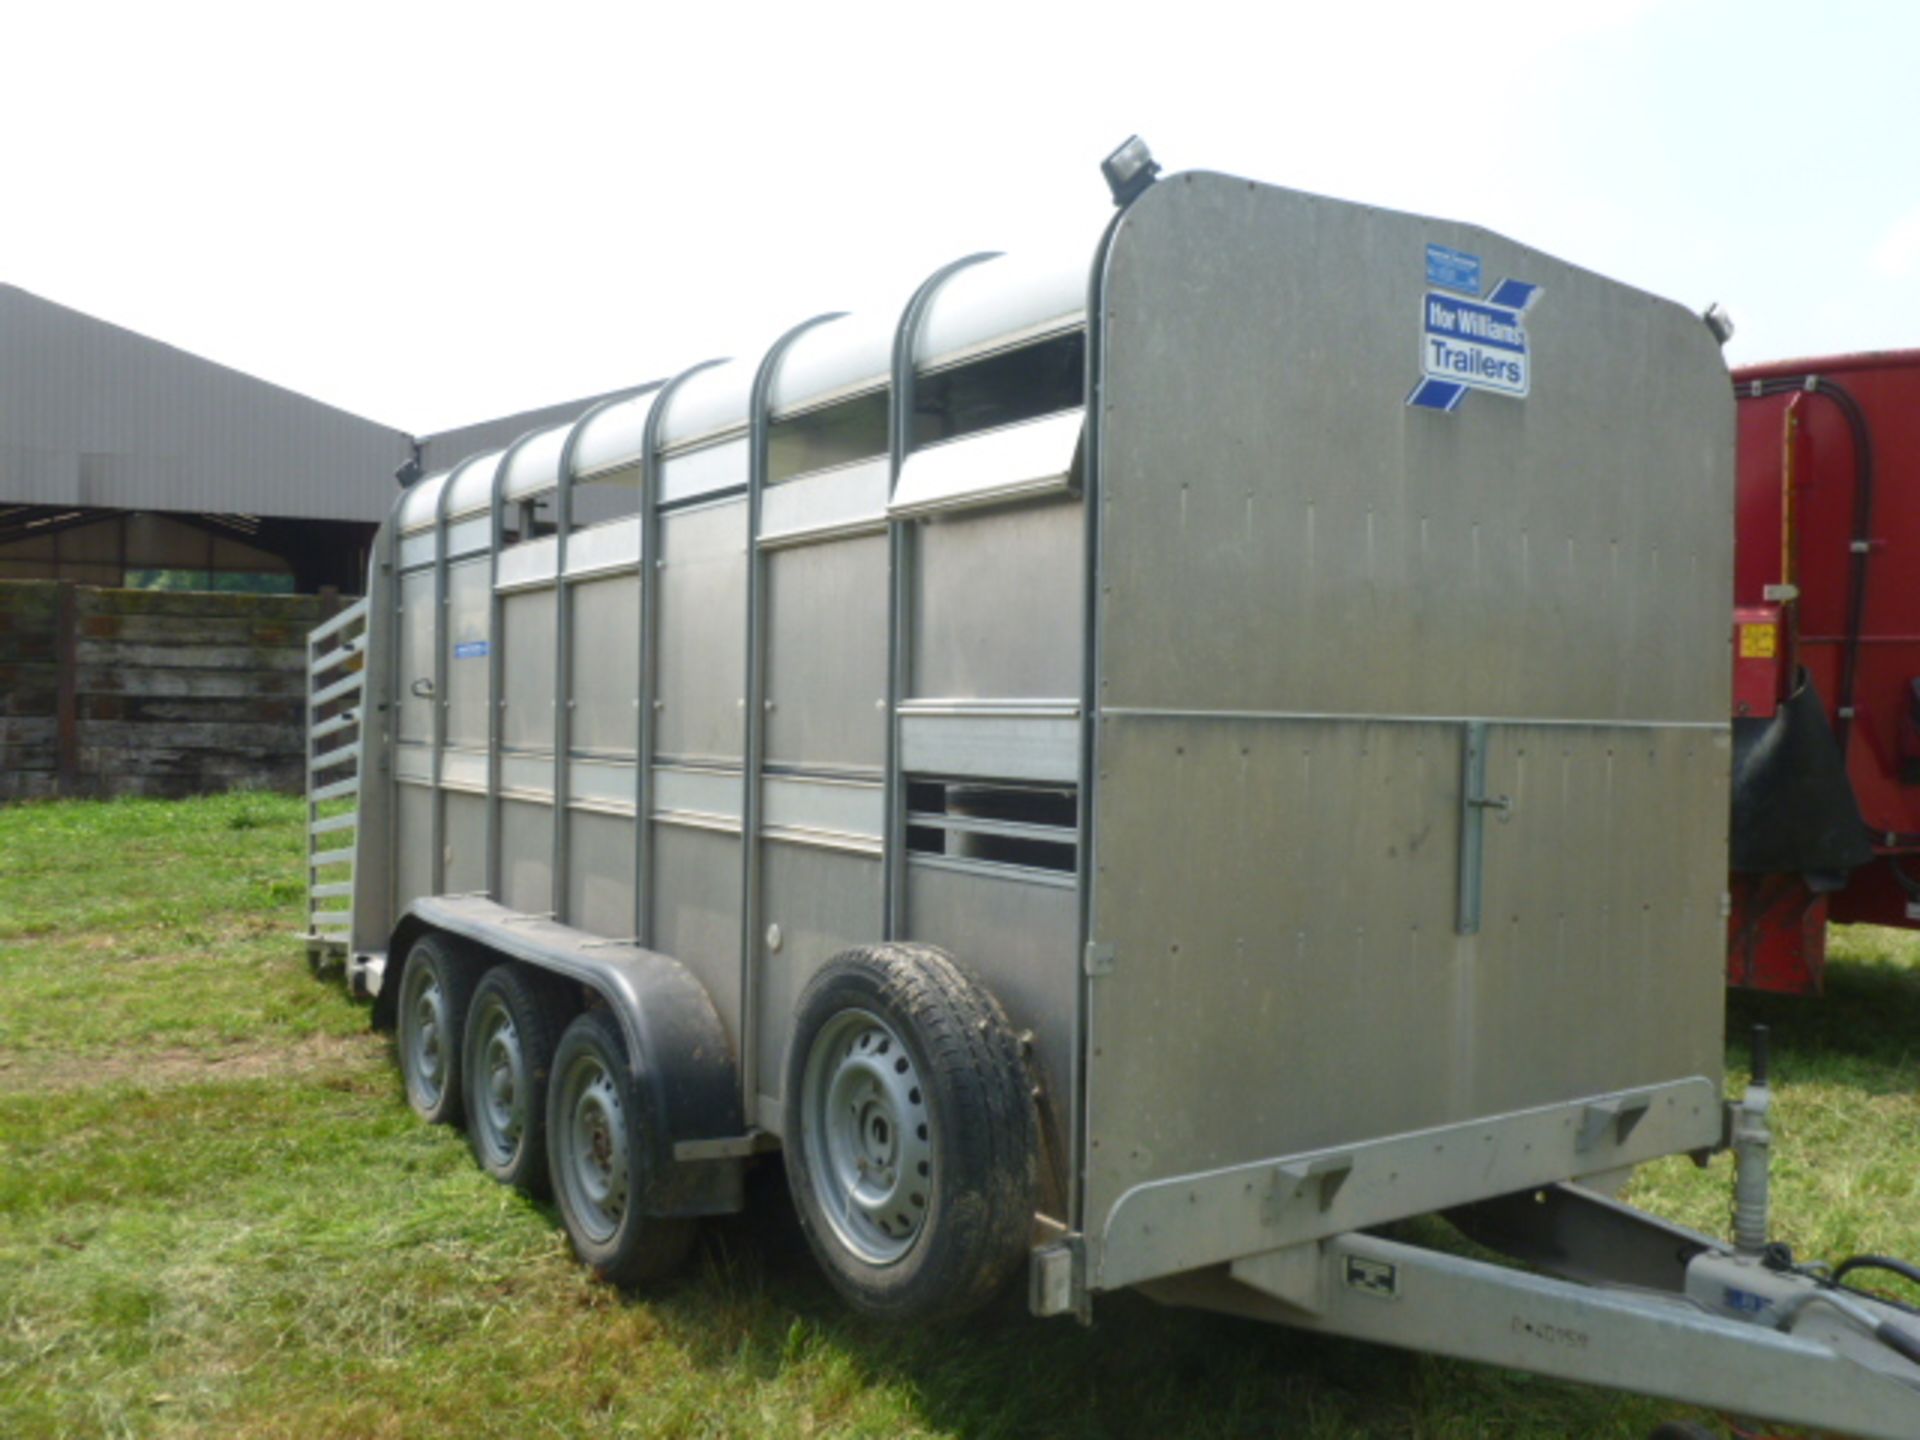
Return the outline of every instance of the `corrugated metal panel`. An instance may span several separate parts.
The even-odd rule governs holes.
[[[409,436],[11,287],[0,285],[0,500],[21,503],[371,521],[384,519],[394,497],[394,470],[412,455]]]

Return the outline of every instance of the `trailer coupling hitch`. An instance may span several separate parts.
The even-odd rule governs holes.
[[[1688,1288],[1713,1307],[1788,1333],[1814,1309],[1920,1366],[1920,1306],[1844,1284],[1847,1275],[1865,1270],[1888,1272],[1920,1287],[1920,1266],[1875,1255],[1858,1255],[1831,1267],[1823,1263],[1796,1263],[1788,1245],[1768,1242],[1770,1215],[1769,1166],[1772,1137],[1767,1123],[1771,1102],[1768,1027],[1755,1025],[1751,1039],[1751,1079],[1743,1098],[1732,1110],[1731,1143],[1735,1158],[1733,1254],[1701,1257],[1689,1269]]]

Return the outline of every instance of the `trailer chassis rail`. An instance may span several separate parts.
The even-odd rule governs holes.
[[[1159,1300],[1689,1403],[1778,1423],[1801,1424],[1882,1440],[1920,1437],[1920,1312],[1836,1283],[1850,1266],[1796,1265],[1785,1247],[1768,1243],[1769,1063],[1765,1028],[1755,1028],[1751,1082],[1742,1101],[1726,1106],[1724,1130],[1735,1160],[1736,1236],[1731,1246],[1572,1183],[1523,1184],[1509,1193],[1439,1211],[1471,1240],[1544,1273],[1533,1273],[1365,1232],[1376,1216],[1324,1236],[1270,1230],[1265,1245],[1244,1244],[1173,1275],[1143,1278],[1137,1287]],[[1295,1165],[1302,1185],[1319,1178],[1325,1212],[1347,1171]],[[1649,1107],[1640,1096],[1632,1104],[1587,1107],[1618,1130]],[[1608,1127],[1582,1125],[1589,1143]]]
[[[1846,1430],[1874,1440],[1909,1440],[1920,1432],[1920,1368],[1826,1323],[1816,1310],[1788,1333],[1708,1310],[1691,1298],[1632,1290],[1597,1289],[1365,1234],[1350,1232],[1316,1244],[1269,1252],[1140,1287],[1154,1299],[1282,1323],[1299,1328],[1518,1369],[1788,1423]],[[1697,1281],[1719,1283],[1734,1259],[1711,1253],[1688,1266]],[[1816,1281],[1792,1275],[1793,1288],[1816,1293]]]

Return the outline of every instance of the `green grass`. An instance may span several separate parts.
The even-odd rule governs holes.
[[[1643,1437],[1673,1406],[1156,1306],[1132,1296],[1101,1302],[1093,1329],[1027,1318],[1015,1297],[960,1329],[907,1333],[858,1321],[842,1310],[797,1243],[774,1169],[755,1175],[756,1213],[712,1228],[694,1274],[640,1299],[593,1284],[570,1259],[552,1213],[483,1180],[454,1132],[416,1124],[363,1008],[307,973],[297,941],[301,805],[274,796],[234,796],[191,802],[72,803],[0,809],[0,1436],[506,1436],[1433,1437]],[[1827,1000],[1735,1000],[1729,1033],[1763,1019],[1776,1033],[1779,1230],[1804,1253],[1920,1250],[1920,951],[1901,936],[1841,934]],[[1636,1201],[1716,1233],[1726,1225],[1726,1160],[1701,1173],[1682,1160],[1649,1167],[1635,1183]]]

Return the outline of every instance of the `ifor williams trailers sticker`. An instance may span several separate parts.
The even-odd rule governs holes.
[[[1523,399],[1531,392],[1531,358],[1526,327],[1527,314],[1541,296],[1541,286],[1515,279],[1501,279],[1484,298],[1480,298],[1481,258],[1431,242],[1426,248],[1427,288],[1423,294],[1420,333],[1422,378],[1407,397],[1408,406],[1450,412],[1458,408],[1470,388]]]

